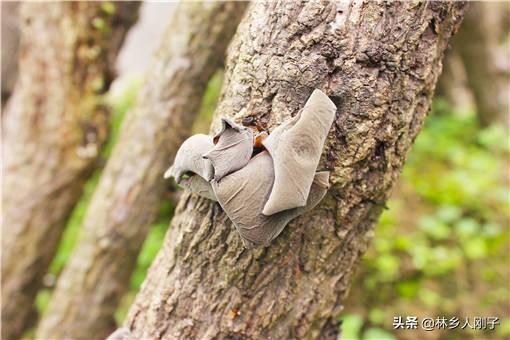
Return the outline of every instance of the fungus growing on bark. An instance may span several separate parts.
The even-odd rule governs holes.
[[[208,160],[203,158],[203,154],[214,147],[211,137],[203,134],[197,134],[186,139],[177,152],[174,163],[164,174],[164,179],[174,177],[176,183],[180,184],[182,176],[190,172],[197,174],[207,181],[211,180],[213,176],[213,168],[211,162]]]
[[[291,220],[316,206],[325,195],[329,187],[329,172],[316,172],[325,140],[335,116],[336,106],[322,91],[315,90],[297,116],[288,120],[274,130],[269,136],[264,132],[257,134],[254,138],[251,130],[223,118],[221,131],[212,139],[204,135],[196,135],[186,140],[177,153],[175,163],[165,174],[165,178],[174,176],[177,183],[195,193],[219,203],[238,231],[247,249],[267,244],[277,237]]]
[[[215,194],[221,206],[238,231],[246,248],[250,249],[262,245],[268,245],[270,241],[277,237],[291,220],[317,205],[327,192],[328,186],[329,172],[317,172],[306,205],[303,207],[286,210],[269,216],[264,215],[262,211],[273,186],[274,178],[273,162],[268,152],[263,151],[252,158],[245,167],[223,178],[219,182],[212,180],[212,186]]]
[[[212,188],[211,184],[205,180],[205,179],[198,175],[193,175],[188,178],[183,178],[179,184],[181,186],[188,189],[190,191],[213,201],[217,201],[217,199]]]
[[[320,158],[326,137],[330,129],[335,116],[336,108],[335,104],[321,90],[314,90],[300,113],[287,123],[283,124],[277,128],[262,142],[274,161],[275,180],[274,185],[268,200],[264,206],[263,213],[268,216],[292,208],[305,206]]]
[[[222,117],[222,129],[214,138],[214,148],[210,151],[204,154],[203,158],[210,160],[214,169],[214,179],[217,181],[227,175],[244,167],[249,161],[252,155],[253,149],[253,134],[250,129],[236,124],[228,119]]]
[[[208,160],[203,158],[203,154],[214,147],[213,141],[211,137],[203,134],[198,134],[188,138],[180,147],[176,155],[174,163],[164,174],[164,179],[174,177],[177,184],[203,197],[216,201],[212,188],[209,182],[213,176],[213,170],[212,163]]]

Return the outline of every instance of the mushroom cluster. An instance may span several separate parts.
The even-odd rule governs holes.
[[[254,136],[251,129],[238,125],[226,118],[222,118],[222,127],[220,132],[213,137],[202,134],[193,135],[185,141],[177,152],[174,163],[165,173],[165,178],[174,177],[177,184],[203,197],[218,202],[238,231],[246,248],[250,249],[259,246],[265,246],[278,236],[291,220],[316,206],[325,195],[329,187],[329,172],[325,171],[316,172],[326,138],[335,117],[336,106],[322,91],[315,89],[302,110],[295,116],[274,129],[268,137],[265,133]],[[262,148],[254,148],[254,141],[261,144]]]

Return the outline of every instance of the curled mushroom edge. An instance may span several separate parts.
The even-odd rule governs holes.
[[[268,135],[265,131],[254,135],[251,129],[237,124],[227,118],[221,118],[222,128],[213,138],[200,134],[189,137],[181,146],[176,155],[174,163],[165,173],[164,178],[174,177],[177,183],[190,191],[213,201],[217,201],[233,223],[240,235],[245,247],[249,249],[267,245],[282,232],[285,227],[291,220],[313,208],[321,201],[329,188],[329,171],[317,171],[325,141],[334,119],[337,108],[327,95],[316,88],[310,96],[301,111],[295,116],[285,121]]]
[[[164,173],[164,178],[174,177],[175,181],[179,184],[183,175],[189,172],[197,174],[207,181],[213,178],[213,167],[210,161],[203,158],[203,153],[213,149],[214,145],[211,137],[203,134],[197,134],[186,139],[178,150],[175,157],[174,164]]]
[[[253,132],[248,128],[238,125],[226,118],[221,118],[222,127],[219,133],[213,139],[215,145],[212,149],[204,154],[203,157],[211,162],[214,170],[214,179],[218,181],[225,176],[242,168],[248,164],[253,152]]]
[[[329,187],[329,172],[316,172],[314,179],[306,204],[302,207],[298,207],[282,211],[269,216],[264,215],[262,211],[266,201],[272,189],[275,178],[272,158],[267,151],[263,151],[252,158],[246,167],[225,177],[218,182],[213,179],[212,186],[219,203],[238,231],[246,248],[250,249],[259,246],[266,246],[281,233],[287,224],[293,219],[316,206],[325,195]]]
[[[287,124],[283,124],[278,128],[262,142],[273,159],[275,171],[275,182],[269,198],[264,207],[263,213],[268,216],[289,209],[306,205],[307,199],[320,159],[326,138],[333,122],[336,111],[336,106],[321,90],[315,90],[309,98],[297,119],[294,119]]]
[[[174,163],[164,174],[165,180],[173,176],[176,183],[192,192],[209,199],[216,200],[209,182],[213,177],[214,170],[212,164],[209,160],[203,158],[203,153],[213,149],[214,145],[213,141],[211,137],[203,134],[196,134],[185,140],[177,152],[175,158]]]

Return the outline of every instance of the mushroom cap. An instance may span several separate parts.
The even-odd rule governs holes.
[[[248,128],[238,125],[226,118],[222,118],[222,128],[214,138],[201,134],[192,136],[185,141],[177,152],[174,164],[165,173],[165,178],[174,177],[177,183],[191,191],[212,200],[217,200],[238,231],[246,247],[251,248],[267,244],[281,233],[285,227],[291,220],[316,206],[325,195],[329,187],[329,172],[316,172],[326,138],[335,116],[336,106],[322,91],[316,89],[307,101],[303,109],[293,118],[280,125],[266,138],[267,134],[261,133],[254,139],[258,150],[262,144],[265,149],[252,158],[254,147],[253,132]]]
[[[213,174],[213,168],[211,162],[203,157],[204,152],[211,150],[214,146],[213,141],[211,137],[203,134],[198,134],[190,137],[183,143],[177,152],[174,163],[164,174],[164,178],[174,177],[177,184],[203,197],[216,201],[216,198],[209,182],[212,178]]]
[[[245,167],[223,178],[219,181],[213,180],[212,185],[215,195],[223,209],[238,231],[246,247],[251,248],[267,244],[281,233],[289,221],[315,206],[324,196],[328,188],[329,172],[321,172],[316,174],[306,205],[303,207],[286,210],[270,216],[263,215],[262,211],[273,186],[274,178],[273,162],[268,152],[264,151],[252,158]]]
[[[262,143],[267,149],[273,160],[275,181],[269,197],[263,209],[263,214],[269,216],[288,209],[305,206],[321,156],[325,141],[334,119],[336,110],[335,104],[321,90],[315,90],[307,101],[300,114],[275,129]]]
[[[206,198],[213,201],[218,201],[215,195],[210,182],[208,182],[199,175],[193,175],[188,178],[182,179],[179,185],[198,195]]]
[[[207,181],[211,180],[213,176],[213,168],[211,162],[208,160],[203,158],[203,154],[214,148],[212,137],[202,134],[196,134],[185,140],[177,152],[173,165],[166,171],[164,176],[165,178],[174,177],[177,184],[180,184],[183,174],[190,172],[197,174]]]
[[[222,130],[214,137],[215,145],[209,152],[204,153],[203,157],[211,162],[214,170],[214,179],[217,181],[225,176],[242,168],[248,164],[253,152],[253,134],[251,130],[242,126],[238,125],[226,118],[222,118]]]

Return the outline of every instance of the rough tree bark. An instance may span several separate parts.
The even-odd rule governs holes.
[[[474,94],[480,123],[485,127],[495,122],[503,123],[506,127],[510,129],[510,118],[508,114],[510,107],[510,76],[507,53],[508,45],[501,51],[502,42],[507,39],[510,32],[506,16],[510,11],[509,4],[505,2],[491,2],[475,1],[470,4],[469,9],[466,13],[465,21],[458,35],[453,41],[454,48],[458,50],[467,71],[468,83]],[[504,54],[503,58],[497,54]],[[503,59],[503,63],[497,61]]]
[[[113,76],[113,61],[127,29],[136,19],[138,3],[107,4],[83,2],[25,3],[21,5],[21,38],[18,80],[13,95],[6,108],[6,114],[3,118],[3,176],[2,279],[2,339],[17,339],[29,325],[29,321],[33,321],[33,300],[56,249],[67,218],[82,192],[83,184],[96,163],[101,147],[107,136],[108,124],[108,111],[102,104],[100,95],[106,90]]]
[[[104,339],[116,327],[113,315],[120,299],[127,289],[136,260],[151,223],[155,220],[165,188],[163,173],[169,165],[181,143],[188,137],[208,81],[223,62],[226,48],[235,31],[247,4],[243,2],[205,2],[181,4],[176,8],[139,98],[136,107],[126,117],[119,140],[104,171],[84,221],[83,229],[74,252],[58,281],[51,303],[40,324],[37,334],[38,338]]]
[[[283,1],[279,2],[258,2],[250,8],[231,45],[226,67],[226,80],[216,116],[229,116],[252,126],[257,131],[270,130],[299,111],[314,88],[321,88],[337,103],[338,111],[319,168],[332,170],[330,191],[318,208],[294,221],[269,247],[252,251],[245,250],[237,233],[217,204],[188,194],[182,196],[164,243],[130,311],[125,325],[131,329],[134,339],[211,338],[303,339],[314,338],[335,338],[339,328],[338,316],[353,273],[373,234],[373,227],[380,214],[391,187],[401,170],[408,150],[423,124],[441,68],[441,59],[450,37],[461,21],[464,4],[457,2],[376,2]]]

